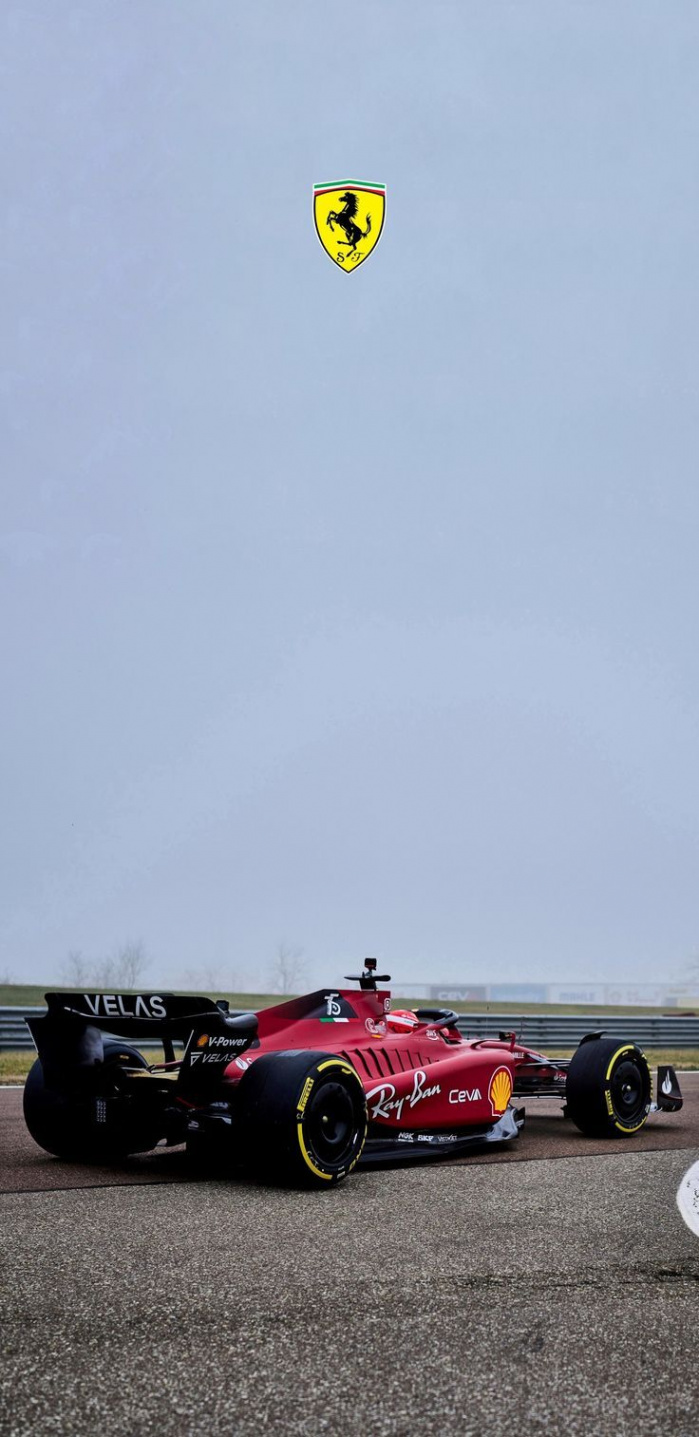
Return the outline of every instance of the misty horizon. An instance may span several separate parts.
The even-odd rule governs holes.
[[[350,27],[323,6],[170,7],[139,5],[12,13],[4,94],[12,118],[3,248],[8,355],[2,373],[3,840],[0,969],[26,982],[56,982],[71,949],[99,963],[130,939],[145,946],[148,981],[176,987],[188,973],[218,971],[258,992],[281,943],[303,950],[310,986],[337,982],[372,953],[400,983],[682,981],[699,952],[699,701],[696,442],[698,11],[688,4],[473,6],[356,5]],[[312,186],[341,173],[374,175],[387,189],[381,242],[355,275],[338,274],[313,231]],[[351,77],[351,115],[340,115],[341,76]]]

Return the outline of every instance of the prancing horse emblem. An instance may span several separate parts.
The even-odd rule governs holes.
[[[346,271],[358,268],[376,246],[382,230],[385,212],[385,186],[348,180],[314,187],[314,218],[318,238],[333,262]]]
[[[363,232],[355,222],[355,218],[358,208],[358,200],[355,192],[349,191],[340,197],[344,207],[340,212],[331,210],[327,217],[326,223],[332,229],[336,223],[345,233],[347,239],[338,241],[338,243],[349,245],[354,252],[356,250],[358,240],[367,237],[371,231],[371,215],[367,212],[366,219],[366,228]]]

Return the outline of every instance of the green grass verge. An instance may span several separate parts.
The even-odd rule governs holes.
[[[45,1006],[45,992],[77,991],[75,987],[68,988],[63,985],[45,983],[35,985],[5,984],[0,986],[0,1006]],[[224,998],[235,1008],[258,1010],[283,1000],[281,995],[220,992],[213,992],[205,994],[215,999]],[[188,992],[195,991],[184,987],[173,989],[145,983],[138,990],[118,989],[121,993],[136,992],[165,992],[169,991]],[[107,990],[88,985],[79,991],[95,992],[116,991],[112,988]]]
[[[450,1006],[457,1012],[506,1014],[519,1015],[529,1013],[563,1014],[654,1015],[662,1014],[676,1016],[695,1007],[699,1010],[699,998],[679,1009],[654,1007],[610,1006],[498,1002],[444,1002],[443,1006]],[[0,986],[0,1006],[43,1006],[45,991],[61,991],[61,985],[44,984],[31,985],[7,984]],[[215,999],[226,998],[233,1008],[258,1010],[285,1000],[281,994],[212,992],[206,995]],[[393,996],[393,1006],[411,1008],[436,1004],[437,1000]],[[146,982],[139,991],[169,991],[155,985],[151,988]],[[107,991],[90,988],[86,991]],[[189,991],[181,988],[173,991]]]
[[[0,1052],[0,1086],[23,1084],[35,1059],[36,1055],[33,1049],[29,1050]],[[677,1049],[659,1050],[653,1049],[646,1052],[650,1064],[653,1069],[660,1063],[671,1063],[678,1071],[699,1070],[699,1049]],[[553,1058],[571,1056],[573,1049],[554,1049],[547,1054]],[[157,1061],[162,1055],[155,1049],[145,1050],[144,1055],[149,1062]]]

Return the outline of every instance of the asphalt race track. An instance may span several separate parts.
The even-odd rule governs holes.
[[[105,1168],[66,1163],[45,1154],[31,1139],[22,1120],[22,1090],[0,1088],[0,1193],[151,1183],[193,1182],[199,1180],[188,1164],[183,1149],[159,1149],[149,1154],[137,1155],[120,1165]],[[514,1143],[457,1159],[453,1165],[522,1162],[544,1158],[608,1156],[618,1148],[607,1140],[592,1140],[582,1135],[572,1124],[562,1118],[560,1104],[553,1100],[533,1099],[525,1103],[527,1114],[524,1131]],[[640,1136],[632,1141],[633,1152],[699,1148],[699,1072],[679,1075],[686,1106],[677,1116],[653,1115]]]
[[[653,1117],[639,1141],[591,1144],[542,1102],[529,1104],[526,1133],[507,1151],[411,1168],[360,1173],[333,1193],[303,1193],[193,1178],[179,1151],[134,1160],[117,1171],[72,1167],[41,1154],[21,1128],[21,1092],[0,1089],[1,1233],[0,1433],[15,1436],[83,1431],[139,1437],[143,1434],[388,1433],[508,1434],[523,1424],[534,1434],[632,1434],[636,1437],[695,1437],[698,1421],[699,1241],[683,1226],[673,1199],[682,1173],[699,1154],[699,1075],[682,1075],[686,1104],[681,1115]]]

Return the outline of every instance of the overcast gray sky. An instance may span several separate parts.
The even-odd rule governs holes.
[[[53,978],[70,947],[98,957],[129,937],[143,940],[160,983],[204,964],[260,983],[280,940],[305,949],[311,980],[332,981],[369,952],[403,980],[646,977],[679,971],[699,944],[697,337],[699,10],[693,0],[549,0],[235,4],[227,0],[122,0],[112,3],[13,4],[2,19],[4,133],[10,144],[4,179],[2,423],[3,837],[0,966],[28,979]],[[388,211],[379,248],[353,277],[342,275],[320,249],[311,221],[312,184],[351,175],[386,183]]]

